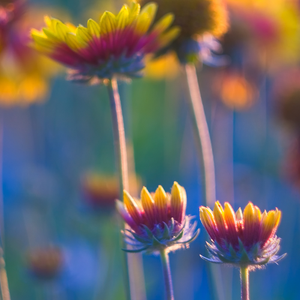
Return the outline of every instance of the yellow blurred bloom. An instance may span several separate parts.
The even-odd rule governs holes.
[[[261,58],[261,63],[266,65],[266,57],[271,64],[267,63],[266,67],[271,71],[279,68],[283,65],[292,65],[299,61],[300,41],[299,33],[300,29],[300,17],[298,9],[295,2],[290,0],[277,0],[271,2],[267,0],[248,1],[231,0],[227,0],[230,10],[232,19],[235,20],[235,26],[240,26],[247,30],[248,34],[249,44],[257,51]]]
[[[38,26],[40,25],[37,21],[37,16],[43,14],[43,10],[39,8],[27,6],[23,1],[17,1],[0,7],[0,46],[1,50],[0,59],[0,105],[7,106],[21,105],[22,106],[44,101],[47,98],[49,90],[49,79],[56,74],[59,70],[57,65],[49,60],[39,55],[29,47],[29,33],[30,27],[34,25]]]
[[[164,56],[161,56],[156,59],[150,60],[146,63],[145,73],[146,77],[153,79],[159,80],[164,79],[172,79],[176,77],[178,75],[180,67],[178,60],[178,59],[175,54],[176,53],[169,53]]]

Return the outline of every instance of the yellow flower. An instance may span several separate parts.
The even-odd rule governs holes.
[[[34,7],[26,7],[23,1],[16,1],[5,6],[0,6],[0,95],[0,105],[7,106],[19,105],[24,106],[36,102],[40,102],[46,99],[49,91],[49,80],[58,70],[57,66],[48,59],[42,57],[35,52],[28,44],[29,40],[28,33],[29,28],[36,23],[36,16],[40,14],[42,10],[39,10]]]
[[[130,8],[125,4],[117,15],[107,11],[102,14],[99,22],[89,19],[87,23],[87,27],[80,25],[77,27],[68,23],[65,24],[56,19],[45,17],[45,22],[47,26],[40,31],[33,29],[31,33],[34,47],[40,52],[72,69],[70,79],[84,81],[89,81],[93,79],[111,79],[114,75],[119,75],[127,77],[135,77],[140,75],[140,71],[144,68],[144,55],[154,52],[165,46],[177,36],[179,32],[178,26],[169,29],[173,19],[173,14],[168,14],[161,18],[156,24],[152,25],[158,7],[153,3],[148,4],[140,12],[140,5],[133,2]]]

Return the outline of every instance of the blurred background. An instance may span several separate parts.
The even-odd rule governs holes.
[[[12,300],[54,299],[125,300],[122,282],[122,255],[119,230],[120,221],[114,210],[114,201],[118,196],[118,186],[116,181],[110,109],[106,87],[78,85],[65,80],[65,69],[35,54],[27,45],[30,27],[41,28],[44,14],[85,25],[88,18],[97,19],[104,10],[118,11],[123,3],[119,0],[39,0],[12,4],[8,1],[0,0],[0,175],[2,185],[4,219],[0,218],[2,239]],[[227,64],[219,67],[199,66],[198,73],[215,156],[217,187],[217,198],[222,203],[228,200],[236,210],[251,201],[263,210],[282,209],[282,221],[277,234],[282,238],[280,253],[288,254],[278,265],[270,265],[265,269],[250,273],[250,299],[279,300],[300,300],[299,282],[300,274],[300,68],[300,8],[297,0],[227,0],[231,27],[228,33],[219,41],[223,50],[218,55],[226,58]],[[185,187],[188,198],[187,214],[198,216],[198,207],[204,203],[192,130],[185,98],[187,94],[182,71],[173,55],[147,65],[145,77],[131,82],[118,82],[124,113],[129,152],[135,163],[130,166],[139,179],[134,182],[139,190],[143,184],[152,192],[161,184],[169,192],[174,181]],[[214,292],[207,263],[200,259],[199,254],[206,254],[205,243],[207,236],[200,223],[201,234],[189,249],[170,254],[176,299],[228,300],[240,298],[239,271],[222,265],[219,281],[221,297]],[[148,300],[163,299],[163,280],[159,257],[143,255]]]

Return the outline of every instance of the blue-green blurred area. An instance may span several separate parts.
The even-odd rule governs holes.
[[[106,86],[88,86],[67,82],[64,71],[51,79],[49,98],[42,103],[21,107],[15,106],[1,108],[1,158],[4,221],[1,225],[5,260],[12,300],[72,300],[125,300],[122,269],[121,220],[113,209],[89,207],[83,192],[82,178],[89,171],[105,174],[115,174],[114,149],[110,108]],[[262,210],[269,210],[278,207],[282,212],[282,219],[277,235],[282,238],[280,254],[287,253],[286,257],[276,265],[269,265],[264,269],[250,273],[250,299],[261,300],[300,300],[298,285],[300,272],[300,221],[300,190],[289,179],[289,170],[293,169],[293,179],[297,180],[298,157],[288,158],[295,137],[279,119],[273,89],[278,73],[262,69],[253,71],[248,60],[245,68],[244,59],[248,50],[244,46],[230,51],[231,63],[222,67],[199,67],[198,74],[215,156],[217,187],[217,199],[222,203],[229,201],[236,210],[251,201]],[[202,177],[193,139],[193,131],[186,102],[187,93],[183,71],[172,79],[155,79],[147,77],[129,82],[119,81],[119,87],[128,140],[132,141],[135,169],[143,185],[153,192],[160,184],[169,192],[174,181],[185,187],[188,197],[187,214],[192,214],[199,220],[199,208],[203,203]],[[201,235],[187,249],[171,253],[170,258],[176,300],[221,300],[240,299],[239,271],[228,266],[222,266],[215,269],[218,279],[218,290],[212,280],[208,264],[200,259],[199,254],[208,255],[204,245],[208,237],[200,221]],[[222,86],[217,79],[221,73],[226,77],[230,70],[243,70],[247,67],[251,69],[251,79],[256,92],[251,94],[251,104],[237,110],[228,106],[228,99],[215,85]],[[67,12],[74,21],[84,23],[89,11],[120,8],[120,1],[101,1],[63,0],[47,1],[32,1],[30,5],[54,6]],[[159,256],[143,255],[148,300],[164,299],[163,278]],[[50,247],[59,248],[61,259],[53,276],[39,276],[29,257],[37,249],[46,249]],[[58,261],[54,259],[49,265],[53,267]],[[43,264],[43,254],[37,264]]]

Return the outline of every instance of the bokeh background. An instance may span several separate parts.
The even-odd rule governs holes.
[[[32,60],[30,54],[21,59],[10,47],[0,53],[0,76],[1,172],[4,219],[1,223],[2,239],[12,300],[54,299],[125,300],[122,282],[122,255],[119,232],[120,221],[111,202],[104,204],[103,198],[111,196],[116,186],[112,177],[115,173],[113,141],[108,97],[105,86],[86,86],[65,81],[65,69],[39,57]],[[280,252],[288,255],[277,265],[270,265],[265,269],[250,273],[250,299],[279,300],[300,300],[299,282],[300,274],[300,141],[300,10],[297,1],[279,0],[236,1],[228,0],[231,30],[219,41],[223,51],[213,54],[224,57],[227,64],[219,66],[199,66],[198,74],[215,156],[217,187],[217,198],[222,203],[229,201],[236,210],[251,201],[263,210],[282,209],[282,221],[277,233],[282,239]],[[198,217],[198,207],[204,203],[192,130],[185,98],[187,93],[182,72],[173,56],[147,66],[145,78],[119,83],[129,147],[140,183],[153,192],[161,184],[168,192],[175,180],[186,188],[188,199],[187,213]],[[206,254],[205,243],[208,237],[200,223],[201,234],[189,249],[170,254],[176,299],[228,300],[240,298],[239,271],[226,266],[220,266],[217,293],[206,262],[200,259],[199,254]],[[39,0],[27,2],[13,28],[21,37],[18,41],[28,38],[30,27],[42,27],[44,14],[85,25],[89,17],[96,19],[105,10],[118,11],[123,3],[118,0]],[[163,281],[159,257],[143,255],[148,300],[163,299]],[[96,194],[98,185],[103,186],[104,196]],[[1,1],[0,5],[6,5],[8,1]]]

